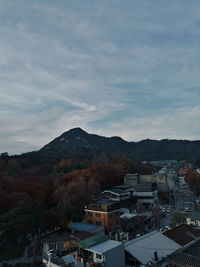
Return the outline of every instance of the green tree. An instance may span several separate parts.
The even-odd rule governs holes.
[[[179,212],[175,212],[172,216],[171,223],[174,225],[184,223],[186,223],[186,219],[184,213]]]

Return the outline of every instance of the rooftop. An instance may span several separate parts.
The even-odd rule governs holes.
[[[95,206],[95,205],[99,206],[100,205],[110,205],[114,203],[115,203],[115,202],[108,199],[99,199],[96,201],[91,203],[91,205]]]
[[[172,253],[174,254],[168,256],[169,261],[174,264],[181,265],[179,266],[195,267],[199,267],[200,265],[200,238],[197,238],[197,239],[184,247],[175,253]]]
[[[95,235],[88,238],[79,242],[79,246],[83,247],[84,248],[90,248],[108,240],[109,238],[106,236],[102,234],[97,234],[99,235]]]
[[[121,195],[128,194],[128,192],[124,190],[118,189],[114,189],[116,188],[112,189],[114,188],[106,190],[102,193],[106,192],[110,192],[117,195]]]
[[[92,236],[92,234],[86,232],[82,232],[73,234],[69,233],[65,232],[67,233],[60,232],[62,233],[57,233],[45,238],[44,241],[46,243],[59,242],[76,241],[87,239],[87,238]]]
[[[164,232],[163,234],[173,240],[177,243],[183,246],[189,243],[194,240],[198,237],[200,237],[200,231],[196,228],[194,226],[185,224],[182,224],[170,230]]]
[[[69,225],[68,224],[68,228],[75,231],[91,232],[98,231],[102,231],[104,230],[103,226],[102,226],[91,224],[84,223],[80,222],[75,222],[77,223],[73,223]]]
[[[145,265],[146,263],[147,265],[150,260],[152,260],[154,256],[154,252],[157,251],[158,257],[158,258],[165,257],[171,254],[175,251],[182,247],[181,246],[175,242],[159,232],[155,231],[152,232],[147,234],[140,237],[127,242],[124,245],[126,251],[135,258],[141,263]]]
[[[106,241],[91,247],[88,249],[91,251],[99,253],[105,253],[105,252],[110,250],[121,245],[121,243],[117,241],[113,240],[108,240]]]

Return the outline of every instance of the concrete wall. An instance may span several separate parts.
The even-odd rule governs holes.
[[[110,250],[105,253],[104,255],[106,262],[105,267],[125,267],[125,254],[123,244],[121,244],[121,245]]]

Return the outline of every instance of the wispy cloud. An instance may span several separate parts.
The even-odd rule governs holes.
[[[106,1],[75,0],[71,1],[32,0],[28,1],[20,0],[16,2],[3,0],[0,4],[0,111],[0,152],[7,151],[11,153],[19,153],[39,148],[61,133],[73,127],[79,126],[89,131],[105,135],[119,135],[129,140],[140,140],[146,138],[159,139],[163,138],[200,139],[198,120],[200,113],[199,96],[200,73],[199,61],[200,21],[199,17],[200,5],[197,1],[177,0],[166,2],[158,0],[154,1],[143,0],[139,1],[120,1],[116,0]]]

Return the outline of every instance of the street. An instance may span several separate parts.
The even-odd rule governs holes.
[[[161,218],[160,227],[162,228],[166,226],[170,226],[173,213],[180,212],[184,213],[187,218],[191,218],[192,221],[200,220],[200,204],[196,204],[195,206],[195,201],[194,196],[192,192],[188,190],[181,189],[178,187],[177,186],[175,202],[174,207],[171,206],[170,208],[170,212],[165,212],[165,216],[162,220]]]

